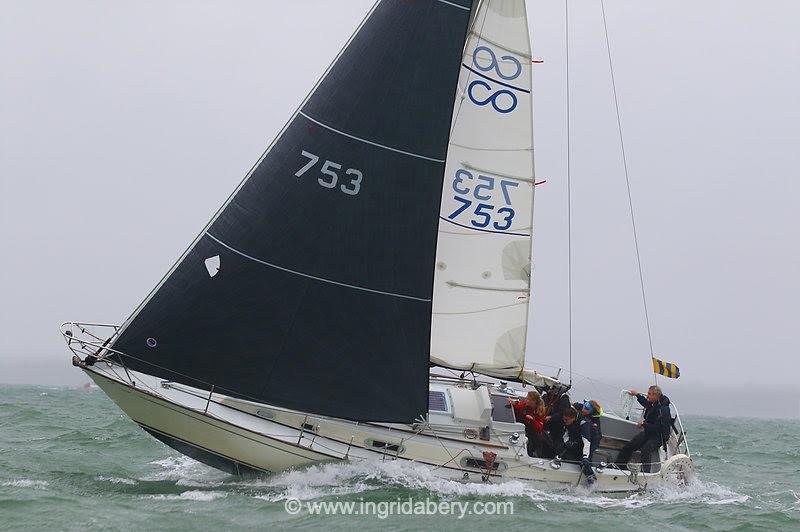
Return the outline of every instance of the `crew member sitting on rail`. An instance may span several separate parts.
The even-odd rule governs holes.
[[[662,392],[659,386],[654,385],[649,387],[647,395],[637,393],[634,389],[627,392],[632,396],[636,397],[638,402],[644,407],[643,419],[639,422],[638,426],[644,428],[642,432],[633,437],[623,448],[620,452],[617,459],[617,466],[621,469],[627,469],[627,464],[635,450],[641,450],[642,471],[647,473],[651,472],[651,464],[658,461],[658,454],[654,452],[668,441],[672,424],[672,419],[669,405],[671,401]]]

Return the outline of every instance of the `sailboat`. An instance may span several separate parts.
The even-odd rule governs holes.
[[[162,280],[122,325],[67,322],[60,328],[78,366],[141,428],[177,451],[231,474],[265,474],[324,462],[397,459],[427,465],[439,476],[465,482],[496,482],[511,479],[569,486],[587,482],[579,465],[527,455],[524,429],[507,404],[530,390],[565,393],[569,385],[526,367],[525,355],[531,284],[531,243],[534,195],[532,57],[524,0],[379,0],[265,153]],[[597,491],[628,492],[663,483],[687,482],[693,470],[680,418],[652,473],[608,465],[638,430],[634,421],[607,412],[602,416],[604,437],[595,455]]]

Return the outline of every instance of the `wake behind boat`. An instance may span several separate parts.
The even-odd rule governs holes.
[[[654,458],[639,457],[652,471],[613,466],[621,449],[639,433],[635,421],[596,411],[603,437],[592,443],[591,471],[577,463],[530,455],[524,429],[511,406],[529,388],[556,400],[567,395],[569,385],[524,367],[531,281],[531,243],[534,189],[532,59],[525,4],[522,0],[425,0],[410,2],[378,1],[332,65],[248,175],[161,282],[120,327],[68,322],[61,329],[78,365],[143,429],[182,453],[234,474],[274,472],[324,461],[359,460],[408,460],[427,465],[444,478],[481,482],[514,479],[572,485],[594,481],[597,490],[626,492],[661,483],[688,481],[692,472],[686,439],[677,412]],[[463,373],[453,376],[429,374],[431,365]]]

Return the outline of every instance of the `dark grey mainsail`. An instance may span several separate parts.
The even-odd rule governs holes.
[[[302,411],[356,420],[410,422],[427,411],[432,286],[439,209],[450,122],[472,0],[385,0],[379,2],[310,96],[248,177],[166,277],[124,325],[113,345],[129,368],[208,389]]]

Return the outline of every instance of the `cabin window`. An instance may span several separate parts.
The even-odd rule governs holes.
[[[441,391],[429,391],[429,411],[434,412],[448,412],[446,397],[445,392]]]
[[[498,422],[515,423],[514,411],[506,396],[493,395],[491,396],[492,408],[492,419]]]
[[[389,443],[384,441],[372,439],[367,439],[365,442],[366,446],[377,449],[396,454],[400,454],[404,452],[404,448],[402,445]]]
[[[478,469],[484,470],[487,469],[487,465],[484,460],[475,458],[466,457],[461,460],[462,467]],[[492,465],[492,470],[494,471],[507,469],[507,464],[501,461],[495,461]]]

